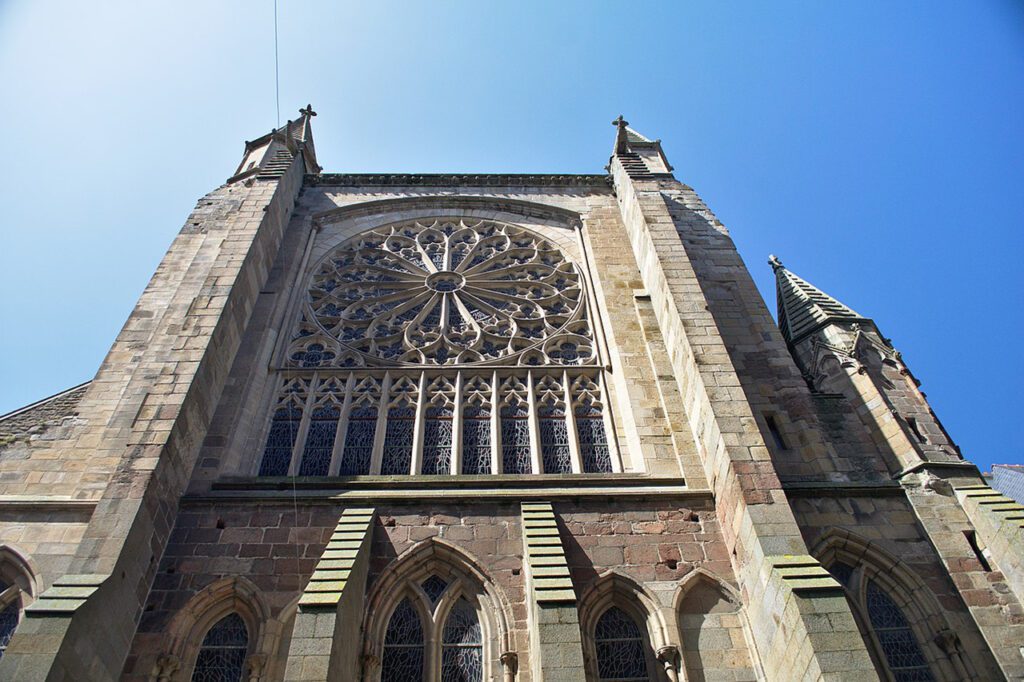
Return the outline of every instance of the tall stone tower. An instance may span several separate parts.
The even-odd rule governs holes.
[[[1024,678],[1024,509],[988,489],[939,424],[902,359],[872,323],[772,260],[779,287],[779,326],[773,321],[724,227],[691,188],[677,181],[659,143],[632,130],[620,116],[606,173],[587,175],[332,174],[318,166],[308,106],[298,119],[249,143],[234,176],[198,202],[92,381],[0,419],[0,678],[26,680],[158,680],[452,682],[779,680],[988,680]]]

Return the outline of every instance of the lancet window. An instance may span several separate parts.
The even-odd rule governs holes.
[[[602,367],[591,323],[584,276],[579,267],[548,239],[524,228],[496,221],[441,218],[409,221],[371,229],[330,250],[311,270],[311,280],[291,338],[280,351],[279,391],[272,409],[257,473],[263,476],[440,475],[608,473],[621,470],[604,393]]]
[[[854,605],[854,609],[862,621],[866,619],[870,632],[866,638],[868,645],[876,649],[879,661],[897,682],[933,682],[935,678],[919,640],[904,612],[885,589],[866,575],[864,571],[839,560],[829,568],[830,573],[846,588],[848,597]]]
[[[382,648],[380,682],[483,682],[485,669],[484,650],[484,637],[478,605],[472,594],[467,594],[459,582],[432,575],[415,588],[396,605],[388,621]]]
[[[598,675],[600,682],[645,682],[649,679],[644,649],[644,642],[639,626],[626,612],[613,605],[598,620],[595,628],[594,641],[596,650]]]
[[[208,631],[203,640],[192,675],[192,682],[240,682],[242,678],[249,641],[249,636],[245,623],[237,613],[231,613],[220,620]]]

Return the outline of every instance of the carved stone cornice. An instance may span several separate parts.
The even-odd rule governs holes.
[[[305,175],[305,184],[311,186],[434,186],[451,187],[455,186],[522,187],[580,187],[608,190],[611,186],[611,177],[605,174],[404,174],[364,174],[324,173],[317,175]]]

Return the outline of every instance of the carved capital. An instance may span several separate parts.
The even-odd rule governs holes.
[[[499,659],[506,671],[514,675],[518,669],[518,656],[516,652],[507,651],[501,654]]]
[[[158,657],[151,673],[151,679],[155,682],[168,682],[172,677],[181,667],[181,662],[178,657],[170,654],[163,654]]]
[[[249,672],[249,682],[258,682],[262,677],[263,672],[267,662],[267,655],[258,653],[250,655],[246,661]]]
[[[656,656],[657,660],[661,662],[667,675],[672,682],[678,682],[678,669],[681,658],[680,652],[677,646],[673,645],[667,645],[657,649]]]

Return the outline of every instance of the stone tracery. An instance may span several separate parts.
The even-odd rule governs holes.
[[[488,220],[450,219],[421,219],[373,229],[343,243],[328,254],[316,269],[299,326],[288,354],[288,364],[299,367],[398,364],[586,364],[595,358],[592,334],[586,316],[582,280],[576,265],[548,240],[524,228]]]

